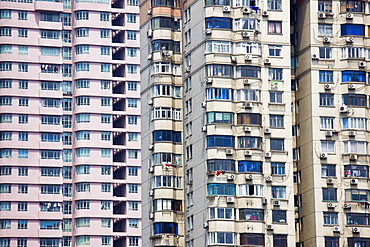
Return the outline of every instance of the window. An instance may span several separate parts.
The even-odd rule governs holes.
[[[239,137],[238,138],[238,147],[241,148],[259,149],[261,149],[261,145],[262,139],[261,137],[243,136]]]
[[[369,174],[368,170],[369,170],[368,166],[362,165],[345,165],[344,168],[344,176],[347,177],[359,177],[368,178]]]
[[[336,166],[334,165],[326,165],[322,164],[321,167],[321,173],[322,177],[335,177],[336,175]]]
[[[5,36],[9,37],[12,36],[12,29],[9,27],[1,27],[0,30],[0,36]]]
[[[60,168],[44,167],[42,167],[41,170],[41,176],[54,177],[60,177]]]
[[[88,200],[80,200],[76,202],[76,210],[90,209],[90,201]]]
[[[280,186],[272,186],[271,189],[272,198],[277,199],[285,199],[286,197],[286,187]]]
[[[338,225],[338,213],[336,212],[323,212],[323,224],[326,225]]]
[[[283,92],[274,91],[270,91],[269,94],[269,99],[270,99],[269,103],[272,103],[279,104],[283,103]]]
[[[45,99],[41,99],[41,106],[43,107],[56,108],[60,108],[60,103],[61,105],[60,99],[44,98]]]
[[[139,188],[138,184],[129,184],[128,187],[128,193],[138,193],[138,188]]]
[[[231,42],[227,41],[206,41],[206,52],[213,53],[231,53],[232,47]]]
[[[27,238],[17,238],[17,247],[27,247]]]
[[[101,46],[101,50],[100,54],[103,55],[110,55],[110,52],[111,48],[106,46]]]
[[[45,12],[41,12],[40,15],[40,21],[56,22],[60,22],[59,17],[59,13]]]
[[[100,12],[100,21],[109,21],[110,19],[110,13],[108,12]]]
[[[11,141],[12,139],[12,132],[0,132],[0,141]]]
[[[369,121],[365,118],[342,118],[342,123],[343,129],[352,129],[363,130],[367,130],[367,121]]]
[[[18,211],[28,211],[28,203],[26,202],[18,202]]]
[[[319,71],[319,82],[329,83],[333,83],[333,71]]]
[[[287,244],[287,235],[275,234],[273,236],[273,247],[285,247],[289,246]]]
[[[128,237],[129,242],[128,245],[131,246],[139,246],[139,237]],[[136,0],[127,0],[130,1],[138,1]]]
[[[60,186],[58,185],[42,185],[41,188],[41,194],[60,194]]]
[[[71,60],[72,58],[72,48],[70,47],[62,47],[62,56],[64,60]]]
[[[60,157],[60,151],[58,150],[41,150],[41,159],[58,159],[59,161]]]
[[[320,128],[323,129],[333,130],[334,128],[334,118],[330,117],[320,117]]]
[[[207,100],[234,100],[234,96],[233,91],[232,89],[216,88],[208,88],[207,90],[206,88]]]
[[[345,191],[345,200],[348,201],[368,201],[368,195],[369,191],[368,190],[356,189],[348,189],[346,190]]]
[[[89,37],[89,29],[87,28],[76,28],[75,33],[77,38],[78,37]]]
[[[237,116],[237,124],[257,125],[261,125],[262,123],[262,118],[261,114],[253,113],[238,113]]]
[[[367,154],[367,150],[368,144],[367,142],[357,141],[345,141],[344,144],[344,153]]]
[[[335,141],[321,141],[321,152],[328,153],[335,153]]]
[[[241,233],[240,236],[240,245],[260,246],[265,246],[265,238],[264,234],[254,233]]]
[[[238,186],[239,188],[239,196],[255,196],[259,197],[263,196],[263,187],[262,185],[244,184],[243,184]]]
[[[236,233],[230,232],[210,232],[209,235],[209,244],[211,245],[215,245],[222,244],[220,245],[227,244],[236,244]]]
[[[138,176],[138,167],[128,167],[128,176]]]
[[[180,51],[180,42],[176,41],[162,39],[159,39],[151,41],[151,45],[152,51],[161,51],[164,46],[165,48],[165,50],[171,50],[171,51],[179,53]]]
[[[161,142],[166,141],[170,142],[181,143],[181,132],[176,131],[164,130],[157,130],[153,132],[153,138],[154,142]]]
[[[75,15],[76,20],[89,20],[89,12],[87,11],[77,11],[76,10]]]
[[[101,123],[108,123],[109,125],[111,117],[110,115],[106,115],[102,114],[101,117]]]
[[[369,216],[368,214],[354,213],[347,213],[346,215],[347,221],[347,225],[369,225]]]
[[[334,106],[334,94],[330,94],[320,93],[320,106]]]
[[[139,209],[139,205],[138,207],[139,203],[138,202],[130,201],[128,203],[128,210],[133,211],[138,211]]]
[[[111,219],[107,219],[103,218],[102,220],[101,218],[101,227],[104,228],[110,228],[111,226]]]
[[[328,247],[338,247],[339,245],[339,237],[325,237],[325,246]],[[350,238],[349,237],[348,242],[350,242]],[[352,245],[347,245],[350,246]],[[354,247],[354,245],[352,246]]]
[[[239,209],[239,219],[241,220],[258,221],[263,221],[264,219],[264,210],[262,209],[258,209],[242,208],[244,209]]]
[[[65,77],[72,77],[72,65],[70,64],[63,64],[62,67],[62,76]]]
[[[250,66],[237,66],[236,69],[236,76],[239,77],[256,78],[260,78],[261,76],[261,69],[260,67]]]
[[[79,96],[77,97],[76,98],[76,105],[79,106],[90,105],[90,97],[88,96]]]
[[[205,23],[206,29],[216,28],[227,29],[232,29],[232,20],[231,18],[213,17],[207,17],[209,18],[205,18]]]
[[[321,12],[325,12],[329,13],[332,12],[332,1],[324,0],[319,0],[318,3],[318,11]]]
[[[76,55],[83,54],[89,54],[89,47],[90,49],[89,45],[77,45],[76,48]]]
[[[361,82],[366,83],[366,72],[364,71],[342,71],[342,82]]]
[[[212,136],[207,136],[207,146],[208,148],[213,147],[228,147],[233,148],[235,145],[234,137],[232,136],[225,136],[219,135],[216,135]]]
[[[137,32],[135,31],[127,31],[127,40],[137,40]]]
[[[101,72],[110,72],[111,70],[111,64],[103,63],[101,65]]]
[[[284,128],[284,115],[272,115],[268,116],[270,117],[270,127],[277,128]]]
[[[282,8],[281,0],[268,0],[267,5],[269,10],[281,10]]]
[[[358,24],[341,24],[341,36],[347,36],[345,35],[354,36],[364,36],[364,33],[365,29],[364,25]]]
[[[363,12],[364,10],[364,2],[355,0],[343,0],[345,1],[340,1],[340,11],[341,13],[350,12]]]
[[[111,104],[111,98],[106,97],[102,97],[101,100],[101,106],[110,106]]]
[[[285,163],[277,162],[271,162],[271,173],[274,175],[285,175]]]
[[[90,245],[90,236],[77,236],[76,239],[76,246],[83,245]]]
[[[252,89],[239,89],[241,90],[237,90],[237,100],[240,101],[259,102],[260,100],[260,95],[261,91],[260,90]],[[231,100],[233,100],[233,90],[229,90],[231,91]],[[221,99],[218,92],[218,94],[216,94],[219,99]],[[226,90],[224,89],[217,89],[220,90]]]
[[[40,33],[42,39],[60,39],[60,31],[50,30],[41,30]]]
[[[221,112],[208,112],[207,115],[207,123],[215,124],[216,123],[230,123],[230,124],[234,123],[234,117],[233,113]]]
[[[60,134],[58,133],[41,133],[41,141],[44,142],[60,142]]]
[[[281,57],[282,55],[282,46],[278,45],[268,45],[269,56],[276,57]],[[276,1],[280,1],[282,0],[278,0]]]
[[[12,13],[11,10],[6,10],[4,9],[0,11],[0,19],[11,19],[12,17],[11,18]]]
[[[180,26],[180,22],[175,18],[175,19],[171,17],[155,17],[151,19],[152,28],[168,28],[174,30],[179,30]]]
[[[12,54],[12,45],[0,45],[0,54]],[[11,83],[11,80],[1,80],[4,81],[10,81]],[[3,86],[2,88],[4,88]]]
[[[77,218],[76,221],[76,228],[85,227],[90,227],[90,218]]]
[[[282,32],[282,22],[280,21],[268,21],[268,33],[271,34],[281,34]]]
[[[88,62],[77,62],[76,65],[76,71],[90,71],[90,63]]]
[[[330,47],[319,47],[319,58],[322,59],[332,59],[332,48]]]
[[[345,47],[341,48],[341,58],[344,59],[352,58],[353,59],[364,59],[365,57],[365,48],[361,47]]]
[[[28,150],[29,149],[18,149],[18,158],[28,158],[28,152],[29,154]]]
[[[0,114],[0,123],[12,123],[12,114],[4,113],[5,114]]]
[[[111,156],[111,149],[101,149],[101,157],[106,158],[110,158]]]
[[[28,221],[26,220],[18,220],[18,225],[17,229],[28,229]]]
[[[12,149],[0,149],[0,158],[12,158]]]
[[[240,19],[235,19],[234,24],[234,29],[237,30],[259,30],[260,28],[260,22],[258,19],[252,18],[244,18]]]
[[[76,156],[79,157],[90,157],[90,148],[77,148],[76,151]]]
[[[234,184],[208,184],[208,195],[226,195],[235,196],[236,194],[236,188]]]
[[[130,91],[137,91],[137,84],[138,86],[137,82],[134,82],[130,81],[128,82],[127,83],[127,90]]]
[[[18,115],[18,123],[21,124],[27,124],[28,122],[28,115]]]
[[[277,151],[284,151],[284,139],[272,139],[271,137],[270,142],[270,150]]]
[[[343,94],[342,97],[342,102],[344,105],[353,106],[366,106],[367,104],[367,95],[363,94]]]
[[[238,161],[238,172],[251,172],[262,173],[263,171],[263,163],[259,161]]]
[[[19,106],[21,106],[28,107],[29,105],[29,99],[24,97],[19,97]]]
[[[101,186],[101,192],[111,192],[111,184],[107,183],[102,183]]]
[[[318,35],[321,36],[332,36],[333,34],[332,28],[332,24],[318,24]]]
[[[10,62],[0,62],[0,71],[12,71],[12,63]]]
[[[11,229],[11,220],[0,220],[0,229]]]
[[[337,189],[335,188],[322,188],[322,191],[323,201],[337,201]]]

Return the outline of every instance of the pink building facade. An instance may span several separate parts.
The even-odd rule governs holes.
[[[112,246],[116,247],[141,246],[141,225],[140,112],[139,53],[139,11],[138,2],[134,0],[96,0],[54,1],[14,0],[0,2],[0,247],[11,247]]]

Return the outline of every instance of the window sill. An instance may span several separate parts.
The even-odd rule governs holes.
[[[288,151],[280,150],[270,150],[270,152],[275,153],[279,153],[288,154]]]
[[[319,107],[331,108],[335,108],[335,106],[330,106],[320,105]]]
[[[281,9],[267,9],[268,12],[283,12],[283,10]]]
[[[275,103],[269,102],[268,105],[280,106],[284,106],[287,104],[283,103]]]
[[[283,225],[288,225],[288,223],[286,222],[272,222],[272,224]]]
[[[285,58],[284,57],[280,56],[268,56],[268,58],[281,59]]]
[[[278,35],[282,36],[284,34],[282,33],[266,33],[269,35]]]
[[[273,177],[285,177],[288,175],[284,174],[272,174]]]

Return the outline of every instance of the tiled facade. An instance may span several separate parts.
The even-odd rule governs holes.
[[[0,173],[0,247],[46,247],[87,245],[94,246],[141,246],[141,204],[140,131],[139,26],[138,3],[134,1],[45,1],[20,0],[0,2]]]

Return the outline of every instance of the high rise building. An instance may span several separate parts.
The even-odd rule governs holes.
[[[88,245],[93,246],[141,246],[140,126],[139,33],[139,11],[138,2],[134,0],[122,1],[93,0],[55,1],[14,0],[0,2],[0,195],[0,247],[51,247]]]
[[[294,246],[296,242],[295,226],[294,177],[293,150],[295,146],[292,134],[291,85],[290,3],[277,0],[261,1],[197,1],[178,3],[171,1],[142,1],[141,6],[141,25],[142,109],[144,122],[151,124],[143,129],[142,149],[143,185],[143,243],[147,246]],[[182,154],[182,158],[175,159]]]

